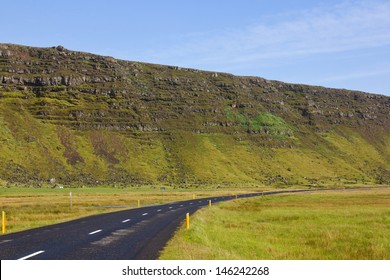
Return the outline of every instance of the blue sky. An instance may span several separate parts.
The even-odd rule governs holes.
[[[372,1],[348,0],[309,1],[305,0],[285,1],[254,0],[224,1],[200,0],[194,1],[164,0],[122,1],[118,0],[104,1],[84,1],[80,0],[54,1],[42,0],[20,1],[2,1],[1,6],[2,29],[0,33],[0,42],[45,47],[62,45],[69,49],[90,52],[128,60],[181,66],[213,71],[227,72],[238,75],[256,76],[289,82],[353,89],[375,93],[390,95],[390,1],[376,0]]]

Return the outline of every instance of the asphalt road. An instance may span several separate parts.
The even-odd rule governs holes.
[[[160,252],[179,226],[184,224],[186,212],[191,214],[199,209],[208,205],[208,200],[212,200],[212,204],[233,199],[237,196],[223,196],[219,197],[197,199],[115,212],[87,217],[67,222],[0,236],[0,259],[29,259],[56,260],[60,259],[83,260],[157,259]],[[278,191],[238,195],[239,198],[290,192],[305,192],[304,191]]]

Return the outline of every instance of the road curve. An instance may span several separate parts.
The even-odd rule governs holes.
[[[53,260],[65,259],[72,260],[86,260],[157,259],[160,252],[179,226],[184,222],[186,213],[193,213],[199,209],[208,205],[208,199],[214,203],[233,199],[237,196],[219,196],[221,197],[204,198],[127,210],[91,216],[67,222],[0,236],[0,260],[21,260],[30,259]],[[306,192],[310,190],[296,190],[294,191],[276,191],[238,195],[238,198],[296,192]]]

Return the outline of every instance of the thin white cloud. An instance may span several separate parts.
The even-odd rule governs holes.
[[[159,50],[151,60],[170,64],[174,63],[184,66],[188,65],[206,69],[211,67],[218,68],[228,68],[235,64],[250,64],[264,62],[273,59],[291,58],[310,55],[340,52],[385,46],[390,44],[390,3],[378,1],[353,1],[337,5],[292,13],[287,16],[283,15],[276,16],[272,23],[265,22],[238,30],[225,30],[201,35],[188,39],[187,43],[181,44],[167,50]]]

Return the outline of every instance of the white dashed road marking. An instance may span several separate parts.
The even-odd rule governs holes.
[[[101,229],[94,231],[89,233],[89,235],[92,235],[98,233],[102,231]]]
[[[125,219],[127,220],[123,220],[122,223],[125,223],[130,221],[130,219]]]
[[[17,260],[25,260],[40,254],[46,251],[38,251],[36,252],[26,256],[19,259]]]

